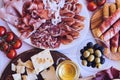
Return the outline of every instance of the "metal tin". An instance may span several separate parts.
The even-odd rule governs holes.
[[[78,80],[78,79],[80,75],[80,71],[78,66],[76,66],[78,65],[73,62],[69,60],[66,60],[62,62],[57,66],[56,73],[58,80]]]

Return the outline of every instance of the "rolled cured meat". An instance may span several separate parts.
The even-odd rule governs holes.
[[[116,53],[118,48],[119,38],[119,33],[117,33],[111,40],[111,49],[112,53]]]
[[[110,39],[117,34],[120,30],[120,20],[118,20],[111,28],[100,37],[102,40],[106,41]]]
[[[117,9],[114,14],[113,14],[106,20],[97,28],[96,32],[96,36],[99,37],[111,27],[120,17],[120,9]]]

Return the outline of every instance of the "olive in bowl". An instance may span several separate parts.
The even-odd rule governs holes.
[[[103,64],[105,63],[105,58],[103,57],[104,47],[96,43],[96,44],[91,43],[93,42],[88,42],[86,46],[82,49],[80,51],[81,55],[80,59],[82,60],[82,65],[84,66],[88,66],[88,67],[92,66],[90,67],[94,68],[97,67],[95,68],[100,68],[102,65]]]

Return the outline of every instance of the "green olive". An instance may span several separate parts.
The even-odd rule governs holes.
[[[89,48],[88,50],[92,55],[94,52],[93,48]]]
[[[85,58],[89,57],[90,53],[89,51],[85,51],[83,54],[83,55]]]
[[[99,63],[97,63],[96,66],[96,68],[100,68],[102,65]]]
[[[87,66],[87,61],[86,60],[82,60],[82,65]]]
[[[95,59],[95,56],[94,55],[90,55],[88,58],[88,61],[91,62]]]
[[[101,51],[100,50],[96,50],[95,53],[95,54],[97,57],[101,57],[102,55]]]
[[[100,63],[100,58],[95,58],[95,62],[97,63]]]

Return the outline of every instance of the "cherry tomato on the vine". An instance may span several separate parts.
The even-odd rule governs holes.
[[[14,38],[15,36],[13,32],[7,32],[5,36],[6,36],[5,39],[7,42],[11,42]]]
[[[89,2],[87,6],[88,10],[92,11],[96,10],[98,6],[97,5],[94,1],[90,2]]]
[[[22,41],[19,39],[18,39],[12,42],[13,49],[14,48],[15,49],[19,49],[22,45]]]
[[[12,59],[16,57],[17,53],[15,49],[10,49],[7,54],[7,57],[10,59]]]
[[[5,35],[6,31],[6,28],[2,26],[0,26],[0,37],[4,35]]]
[[[5,42],[1,43],[0,49],[5,52],[7,52],[9,48],[9,44]]]

